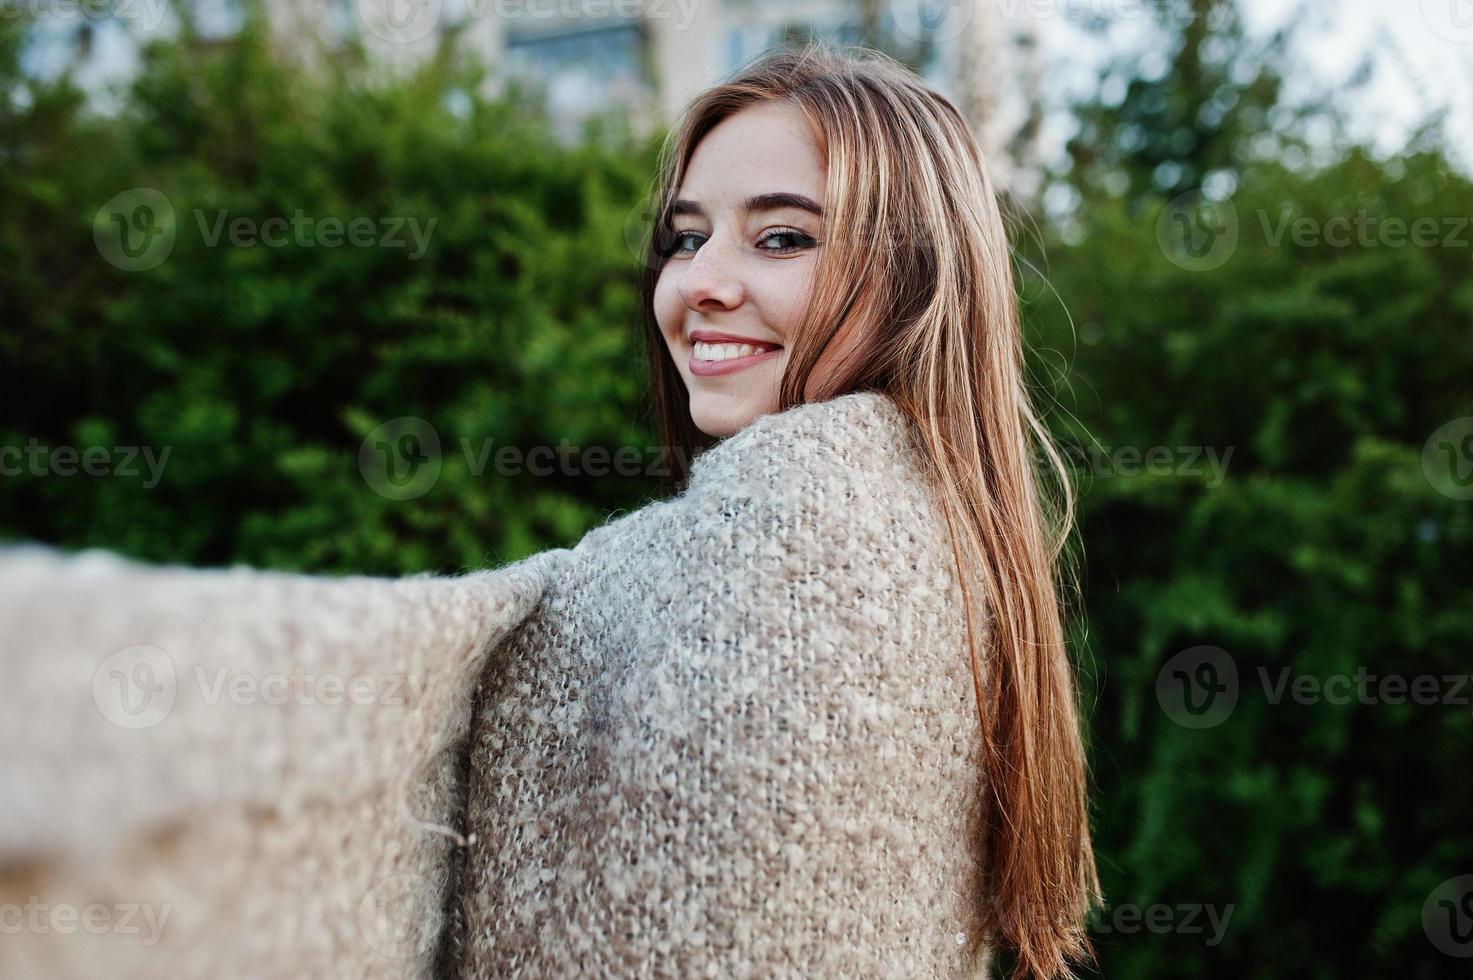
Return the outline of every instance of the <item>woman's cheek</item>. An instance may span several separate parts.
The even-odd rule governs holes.
[[[815,279],[816,262],[810,254],[782,263],[764,278],[761,307],[767,312],[767,325],[782,338],[786,339],[796,330],[812,291]]]
[[[682,334],[682,312],[684,305],[679,295],[675,276],[663,271],[657,281],[653,299],[653,308],[658,325],[667,345],[672,345]]]

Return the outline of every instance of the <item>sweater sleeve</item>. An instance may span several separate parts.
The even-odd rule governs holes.
[[[73,556],[38,548],[0,548],[0,666],[6,679],[0,699],[0,801],[0,892],[40,914],[87,914],[87,928],[28,930],[5,938],[0,970],[4,976],[218,976],[224,963],[241,976],[338,975],[393,977],[423,974],[433,947],[449,840],[452,823],[448,743],[466,729],[473,680],[489,646],[519,623],[541,594],[545,575],[539,562],[458,578],[330,578],[254,571],[150,567],[99,552]]]
[[[932,499],[917,476],[898,414],[847,411],[803,409],[761,421],[699,461],[673,530],[682,556],[673,568],[686,603],[673,602],[666,628],[668,703],[647,702],[641,715],[672,757],[689,760],[661,802],[689,860],[658,887],[680,899],[709,953],[680,967],[709,975],[962,977],[985,975],[988,954],[977,929],[983,883],[977,857],[982,746],[950,552]]]

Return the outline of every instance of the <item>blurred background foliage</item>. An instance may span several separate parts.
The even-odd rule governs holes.
[[[346,63],[318,79],[274,62],[260,31],[246,30],[232,43],[154,45],[122,113],[110,120],[87,116],[70,88],[26,85],[30,105],[5,107],[0,229],[0,314],[10,385],[3,444],[172,446],[165,480],[143,493],[140,479],[2,481],[6,531],[70,545],[100,543],[148,559],[329,571],[400,573],[478,567],[575,539],[610,509],[654,492],[655,482],[473,476],[484,443],[528,447],[562,439],[576,445],[647,445],[627,221],[654,167],[651,150],[616,134],[595,134],[579,148],[558,142],[512,98],[494,104],[478,98],[479,76],[474,66],[440,61],[397,83],[377,83],[367,65]],[[354,449],[377,424],[397,416],[423,417],[440,432],[446,464],[436,488],[411,506],[367,492]],[[112,195],[137,187],[159,189],[172,205],[176,224],[173,252],[155,269],[130,273],[99,260],[92,219]],[[327,247],[308,228],[281,247],[233,247],[215,235],[223,214],[225,232],[236,217],[368,218],[405,247]],[[17,84],[14,46],[7,50],[0,86]],[[418,258],[409,220],[428,232],[428,249]]]
[[[1442,238],[1473,211],[1473,182],[1450,164],[1435,126],[1392,155],[1307,138],[1307,113],[1281,106],[1276,48],[1249,45],[1224,2],[1158,4],[1174,45],[1168,72],[1148,78],[1127,58],[1110,69],[1124,95],[1078,105],[1079,132],[1049,180],[1050,209],[1013,207],[1021,291],[1035,378],[1061,441],[1080,451],[1083,618],[1075,623],[1096,776],[1096,839],[1108,906],[1095,925],[1104,977],[1449,977],[1460,971],[1423,931],[1423,902],[1438,883],[1473,870],[1473,710],[1464,705],[1273,703],[1262,676],[1465,675],[1473,668],[1473,503],[1437,493],[1423,468],[1423,450],[1434,430],[1473,411],[1473,228],[1439,247],[1274,239],[1287,217],[1437,218]],[[609,129],[569,147],[514,98],[482,99],[474,67],[444,58],[397,82],[381,82],[352,57],[311,78],[275,62],[251,29],[230,42],[157,44],[116,116],[91,115],[73,87],[22,78],[15,21],[0,21],[0,343],[6,379],[0,445],[171,447],[163,480],[15,475],[0,479],[0,535],[73,547],[103,546],[150,561],[399,575],[478,568],[575,542],[588,528],[659,493],[655,477],[476,473],[485,446],[652,447],[629,239],[654,162],[654,146]],[[202,230],[227,215],[395,216],[437,223],[421,258],[411,248],[209,247]],[[1230,652],[1242,681],[1238,707],[1224,723],[1200,731],[1176,725],[1157,704],[1156,676],[1175,653],[1205,643]],[[92,222],[110,196],[137,186],[163,191],[177,215],[176,246],[157,269],[129,273],[99,259]],[[443,472],[429,492],[406,503],[371,492],[359,467],[359,447],[377,424],[404,415],[430,421],[443,443]],[[1208,270],[1173,261],[1157,230],[1163,206],[1199,186],[1236,213],[1239,242],[1228,260]],[[1156,904],[1233,906],[1220,944],[1189,932],[1123,928],[1111,910]],[[1099,464],[1154,447],[1171,449],[1171,473]],[[1220,480],[1189,449],[1230,457]]]

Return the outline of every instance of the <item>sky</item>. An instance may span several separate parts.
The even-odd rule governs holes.
[[[1290,99],[1311,100],[1325,92],[1340,93],[1368,54],[1374,67],[1370,83],[1346,98],[1352,133],[1389,152],[1403,146],[1408,132],[1434,108],[1449,108],[1448,130],[1454,158],[1473,173],[1473,0],[1238,0],[1247,28],[1254,37],[1268,37],[1301,8],[1309,12],[1292,50],[1295,60],[1307,70],[1288,77]],[[1013,16],[1028,16],[1036,21],[1048,66],[1046,95],[1055,106],[1043,131],[1045,155],[1057,160],[1071,131],[1065,107],[1071,99],[1099,85],[1099,67],[1117,52],[1137,49],[1148,36],[1150,0],[948,0],[952,2],[997,3]],[[137,54],[122,27],[99,31],[94,41],[97,53],[90,71],[100,80],[129,74],[137,65]],[[52,44],[35,44],[27,55],[33,68],[64,63],[67,49],[58,35]],[[1090,34],[1078,24],[1081,14],[1108,14],[1112,25],[1105,35]],[[160,6],[159,0],[135,0],[142,10]]]
[[[1403,146],[1409,132],[1433,109],[1447,106],[1449,142],[1459,163],[1473,171],[1473,0],[1239,0],[1246,29],[1255,38],[1265,38],[1284,25],[1301,4],[1308,13],[1291,48],[1293,59],[1306,70],[1287,77],[1287,94],[1292,101],[1312,99],[1323,92],[1341,92],[1368,55],[1373,67],[1370,82],[1345,100],[1351,133],[1388,153]],[[1061,84],[1049,94],[1061,103],[1071,94],[1098,84],[1098,67],[1115,52],[1134,49],[1147,35],[1143,0],[1017,0],[1020,10],[1036,12],[1043,46]],[[1049,11],[1101,11],[1114,14],[1113,26],[1103,40],[1084,32],[1075,19]],[[1058,153],[1068,136],[1067,119],[1055,118],[1045,130],[1045,152]]]

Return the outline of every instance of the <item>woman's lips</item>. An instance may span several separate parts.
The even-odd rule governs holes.
[[[710,376],[730,374],[766,360],[776,357],[782,353],[781,347],[775,349],[759,352],[744,356],[729,358],[717,361],[698,360],[693,350],[689,362],[689,369],[692,374],[698,376]]]

